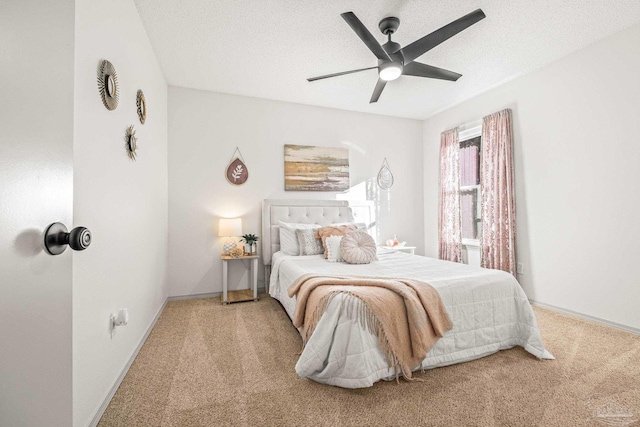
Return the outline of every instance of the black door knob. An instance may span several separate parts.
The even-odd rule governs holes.
[[[67,245],[71,247],[74,250],[78,251],[86,249],[90,244],[92,239],[90,231],[84,227],[76,227],[69,232],[64,224],[57,222],[48,226],[45,232],[44,239],[44,245],[47,252],[52,255],[58,255],[62,253],[66,250]]]

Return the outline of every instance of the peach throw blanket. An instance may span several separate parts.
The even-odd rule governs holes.
[[[302,331],[303,344],[307,342],[332,298],[339,293],[347,293],[357,298],[362,304],[353,304],[354,299],[349,299],[347,310],[358,310],[358,318],[362,325],[376,335],[386,359],[395,370],[396,376],[401,372],[406,379],[411,379],[411,371],[417,367],[440,337],[453,326],[437,290],[427,283],[416,280],[388,278],[336,276],[322,276],[307,274],[297,279],[288,289],[289,297],[296,296],[297,301],[293,320],[293,324]]]

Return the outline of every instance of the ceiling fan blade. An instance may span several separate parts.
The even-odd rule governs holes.
[[[430,78],[453,81],[457,81],[462,75],[458,73],[440,68],[417,62],[412,62],[404,66],[403,75],[422,77]]]
[[[391,59],[375,38],[356,16],[353,12],[347,12],[340,14],[358,36],[374,54],[378,59],[387,61]]]
[[[486,17],[484,13],[480,8],[419,39],[401,49],[406,64],[412,61],[433,48],[457,34]]]
[[[316,77],[306,79],[310,82],[322,79],[334,77],[349,74],[367,70],[376,69],[379,67],[375,66],[371,67],[353,70],[342,72],[325,75]]]
[[[373,92],[372,96],[369,103],[373,103],[377,102],[387,82],[387,81],[383,80],[379,78]]]

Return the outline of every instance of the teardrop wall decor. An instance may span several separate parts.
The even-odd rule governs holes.
[[[247,167],[241,154],[237,147],[232,158],[226,169],[225,177],[230,184],[239,186],[243,184],[247,181],[249,176]]]
[[[389,166],[387,159],[385,158],[379,171],[377,177],[377,182],[379,186],[383,189],[388,189],[392,187],[394,183],[394,178]]]

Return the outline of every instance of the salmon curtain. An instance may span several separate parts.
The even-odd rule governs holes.
[[[461,229],[459,183],[459,145],[457,128],[441,133],[440,163],[439,221],[439,258],[455,262],[461,262]]]
[[[513,155],[512,122],[511,110],[507,109],[484,117],[482,128],[481,182],[482,202],[481,266],[487,268],[503,270],[515,276],[516,271],[515,244],[515,229],[516,225],[515,210],[515,197]]]

